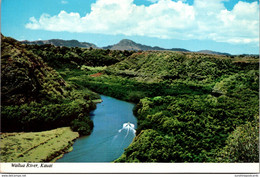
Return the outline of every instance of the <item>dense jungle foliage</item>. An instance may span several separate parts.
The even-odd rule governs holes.
[[[248,56],[227,56],[165,51],[150,51],[142,52],[93,49],[87,49],[75,47],[55,47],[51,45],[22,45],[8,38],[11,42],[2,42],[2,50],[18,50],[8,55],[2,52],[2,73],[4,72],[2,83],[7,86],[3,103],[2,108],[2,120],[4,125],[8,124],[6,131],[14,131],[53,128],[59,125],[68,124],[76,130],[89,134],[93,125],[88,117],[88,112],[95,107],[92,100],[99,98],[92,91],[128,101],[137,103],[134,112],[138,120],[138,127],[134,141],[116,162],[258,162],[259,156],[259,94],[259,60]],[[17,70],[23,80],[7,84],[5,77],[12,77],[12,70]],[[43,66],[39,67],[40,73],[49,72],[37,77],[37,67],[30,70],[30,61],[35,58]],[[23,90],[22,94],[18,91],[8,92],[9,88],[20,86]],[[15,63],[21,63],[24,69],[20,71]],[[21,56],[16,55],[20,52]]]
[[[126,75],[132,73],[131,79],[140,80],[140,77],[145,80],[153,78],[153,82],[164,83],[166,82],[168,87],[173,87],[178,88],[178,83],[186,84],[186,89],[180,89],[183,91],[190,87],[194,91],[183,93],[174,94],[168,93],[165,95],[159,93],[149,97],[141,99],[135,108],[134,112],[138,119],[138,126],[137,137],[133,143],[126,149],[124,154],[115,162],[228,162],[259,162],[259,98],[258,94],[259,88],[259,79],[258,62],[252,62],[248,63],[242,62],[235,62],[229,57],[192,54],[179,54],[158,52],[158,58],[154,57],[155,52],[150,53],[143,53],[136,56],[132,55],[132,59],[126,60],[110,67],[114,75],[122,75],[124,69],[126,69]],[[204,90],[200,93],[196,90]],[[149,68],[149,64],[154,66]]]
[[[26,48],[42,58],[50,66],[54,68],[66,68],[64,67],[72,68],[76,68],[83,65],[90,66],[108,66],[116,63],[123,60],[127,57],[131,55],[134,51],[117,51],[106,49],[108,50],[98,49],[94,49],[90,48],[90,49],[75,47],[54,47],[54,46],[50,44],[46,44],[44,45],[26,45]]]
[[[86,89],[77,88],[64,80],[63,78],[40,57],[29,50],[25,49],[25,45],[20,44],[18,41],[8,37],[1,36],[1,90],[1,121],[2,125],[1,130],[3,132],[34,131],[41,131],[66,126],[70,126],[74,131],[78,131],[82,135],[90,134],[93,127],[93,123],[89,118],[88,113],[95,108],[95,104],[91,101],[100,97],[91,91]]]

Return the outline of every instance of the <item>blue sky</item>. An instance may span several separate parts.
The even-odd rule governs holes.
[[[73,39],[93,43],[100,47],[117,43],[122,39],[130,39],[143,44],[168,48],[183,48],[194,51],[203,50],[212,50],[237,54],[247,53],[250,54],[259,54],[259,2],[255,0],[162,0],[2,0],[1,9],[1,31],[3,35],[12,37],[19,40]]]

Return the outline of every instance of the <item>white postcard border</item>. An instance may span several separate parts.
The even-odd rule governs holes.
[[[1,173],[63,173],[182,173],[184,174],[189,173],[194,174],[201,173],[213,173],[211,174],[220,173],[233,173],[231,174],[237,173],[241,174],[242,173],[250,174],[249,173],[255,174],[260,172],[259,163],[1,163]],[[18,167],[14,167],[14,164],[19,164]],[[50,167],[43,167],[45,166],[52,166]]]

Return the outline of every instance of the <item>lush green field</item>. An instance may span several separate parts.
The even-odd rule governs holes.
[[[5,38],[2,44],[2,101],[2,124],[6,125],[3,131],[34,131],[47,130],[65,126],[69,126],[82,135],[90,134],[93,127],[93,124],[88,115],[91,110],[95,108],[95,103],[99,97],[96,93],[100,93],[120,99],[137,103],[134,112],[138,120],[138,127],[134,141],[116,162],[258,162],[259,152],[259,93],[259,60],[249,56],[228,56],[162,51],[135,52],[77,48],[57,47],[50,45],[22,45],[9,38]]]
[[[63,154],[71,150],[72,146],[74,140],[80,136],[77,132],[72,132],[69,127],[63,127],[65,128],[60,128],[48,131],[39,132],[17,133],[1,133],[1,162],[47,162],[53,160]]]

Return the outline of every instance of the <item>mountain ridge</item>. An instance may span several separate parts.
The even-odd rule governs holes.
[[[86,42],[79,42],[79,41],[74,39],[70,40],[55,39],[51,39],[49,40],[44,40],[30,41],[26,40],[22,41],[20,41],[21,43],[26,44],[32,45],[34,44],[38,45],[51,44],[55,46],[61,46],[70,47],[74,47],[91,48],[89,47],[94,48],[99,48],[94,44]]]
[[[103,49],[118,50],[137,50],[135,51],[142,50],[146,51],[151,50],[163,50],[178,51],[189,52],[191,51],[182,48],[178,48],[166,49],[161,47],[155,46],[154,47],[137,43],[131,40],[127,39],[122,39],[122,40],[117,43],[118,44],[111,45],[104,47],[103,48]]]
[[[219,52],[210,50],[200,50],[196,52],[198,53],[207,54],[220,55],[232,55],[228,53]]]
[[[114,50],[132,50],[137,51],[141,50],[146,51],[171,51],[190,52],[194,52],[207,54],[220,55],[232,55],[228,53],[207,50],[192,51],[182,48],[174,48],[168,49],[157,46],[151,47],[153,46],[144,45],[133,41],[128,39],[123,39],[119,41],[119,42],[115,44],[102,47],[97,47],[95,44],[86,42],[80,42],[77,40],[69,40],[55,39],[52,39],[48,40],[43,40],[31,41],[25,40],[20,42],[24,44],[34,45],[34,44],[38,45],[51,44],[55,46],[75,47],[90,48],[96,48]]]

